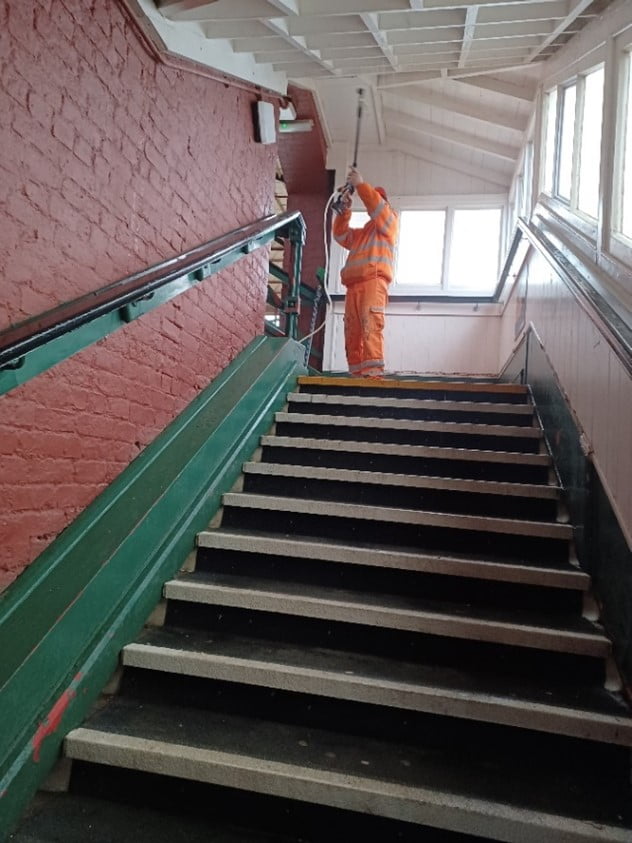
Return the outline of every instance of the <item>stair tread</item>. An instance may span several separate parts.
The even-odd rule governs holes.
[[[497,414],[533,415],[533,406],[529,404],[517,404],[464,400],[456,401],[425,399],[383,398],[348,395],[330,395],[323,393],[300,393],[291,393],[287,396],[289,404],[338,404],[348,406],[356,405],[373,407],[438,410],[450,412],[485,412]]]
[[[369,379],[348,377],[322,376],[298,376],[298,386],[351,387],[357,388],[386,390],[393,389],[417,391],[472,392],[501,393],[528,396],[528,386],[520,384],[487,383],[468,381],[426,381],[415,379],[399,379],[395,377],[386,377],[382,379]]]
[[[226,602],[230,605],[248,604],[248,608],[255,608],[257,602],[275,607],[271,610],[286,613],[326,612],[328,607],[359,610],[368,623],[371,611],[390,617],[395,625],[399,617],[411,622],[439,621],[446,630],[453,624],[457,631],[461,624],[479,626],[491,633],[501,629],[526,633],[536,639],[549,635],[553,646],[563,646],[563,640],[583,642],[597,654],[606,655],[609,651],[609,642],[599,627],[584,618],[562,614],[540,613],[523,609],[484,608],[457,603],[390,594],[379,594],[287,581],[280,582],[247,576],[201,572],[194,572],[169,581],[165,584],[165,597],[177,599],[187,594],[202,597],[202,602]],[[211,596],[212,601],[203,599]]]
[[[585,718],[606,727],[609,741],[632,745],[632,714],[622,699],[599,686],[581,686],[548,678],[542,686],[516,676],[482,674],[476,671],[442,665],[406,662],[372,654],[349,652],[220,633],[208,634],[197,629],[166,628],[145,630],[138,641],[123,649],[123,664],[143,666],[137,662],[146,649],[173,653],[175,672],[184,672],[179,655],[185,653],[217,660],[223,664],[252,665],[260,668],[263,678],[257,684],[285,688],[287,675],[312,674],[315,679],[310,693],[322,693],[319,684],[327,674],[350,686],[348,698],[357,699],[357,685],[396,686],[415,692],[431,691],[433,696],[442,700],[441,713],[451,714],[450,705],[456,700],[493,704],[497,707],[522,709],[524,726],[537,729],[532,717],[539,712],[543,714],[573,715],[577,726]],[[473,719],[482,714],[478,709],[457,715]],[[422,705],[416,710],[434,710]],[[281,674],[275,683],[273,679],[275,672]],[[494,722],[493,715],[483,718]]]
[[[506,773],[518,763],[507,746],[495,747],[484,758],[459,746],[412,746],[325,730],[226,713],[143,702],[122,698],[114,700],[66,738],[66,753],[73,758],[152,770],[157,766],[171,775],[199,778],[269,792],[280,777],[285,795],[303,799],[324,786],[368,795],[385,794],[387,799],[412,800],[419,822],[430,805],[454,806],[444,818],[448,828],[461,809],[476,815],[495,814],[519,816],[546,828],[555,817],[612,826],[595,833],[594,839],[626,840],[614,832],[630,828],[629,805],[595,770],[572,768],[564,756],[548,754],[546,765],[520,758],[521,787],[517,789],[514,779]],[[573,787],[559,787],[561,780],[573,773]]]
[[[348,440],[325,439],[310,437],[263,435],[260,440],[261,446],[345,451],[355,453],[378,454],[483,462],[523,464],[529,465],[548,466],[552,465],[552,460],[549,454],[538,454],[509,451],[416,445],[392,443],[378,443]]]
[[[286,843],[288,838],[271,834],[252,832],[233,823],[211,823],[206,817],[194,818],[180,813],[176,814],[82,795],[38,793],[17,832],[8,838],[13,843],[112,843],[117,840],[123,843],[132,839],[138,843],[221,843]]]
[[[353,561],[358,564],[399,567],[441,574],[457,571],[461,576],[471,576],[548,585],[545,576],[557,583],[563,583],[569,587],[586,590],[590,587],[590,576],[568,562],[541,562],[537,559],[525,559],[513,563],[480,554],[441,553],[423,552],[417,548],[390,545],[386,543],[378,545],[356,541],[349,543],[343,540],[324,539],[302,535],[287,536],[258,530],[228,529],[224,527],[200,532],[197,537],[198,546],[207,548],[234,549],[245,552],[274,554],[328,561]]]
[[[540,439],[544,436],[540,427],[497,425],[443,421],[421,421],[392,418],[301,413],[293,412],[277,412],[274,419],[278,423],[305,425],[311,425],[391,429],[426,432],[438,432],[454,434],[519,438],[528,439]]]
[[[569,524],[494,517],[407,509],[403,508],[347,503],[318,499],[285,497],[276,495],[241,492],[228,492],[223,497],[224,506],[261,509],[325,516],[408,524],[476,531],[488,531],[493,533],[554,538],[568,541],[573,535],[573,528]]]
[[[551,485],[465,479],[383,472],[359,469],[355,470],[258,461],[245,463],[242,469],[243,473],[309,479],[321,479],[377,485],[404,486],[485,494],[518,496],[538,498],[557,499],[561,493],[560,487]]]

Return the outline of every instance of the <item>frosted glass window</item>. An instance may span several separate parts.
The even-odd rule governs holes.
[[[572,85],[563,89],[562,114],[562,119],[559,149],[557,193],[562,197],[570,200],[571,195],[572,175],[573,154],[575,130],[576,85]]]
[[[554,183],[555,148],[556,130],[557,104],[557,88],[547,94],[546,103],[546,126],[545,149],[544,178],[544,190],[550,193],[553,191]]]
[[[622,194],[621,217],[621,232],[632,238],[632,57],[629,53],[627,61],[627,106],[624,127],[624,142],[622,162],[621,184]]]
[[[475,210],[455,210],[454,214],[451,246],[450,250],[448,284],[450,288],[471,292],[492,293],[497,282],[501,233],[501,209],[477,209]]]
[[[414,211],[402,211],[400,218],[400,226],[396,280],[397,285],[410,285],[428,287],[440,287],[442,276],[446,212],[442,210]]]
[[[602,118],[604,83],[604,70],[601,68],[585,76],[584,99],[580,152],[578,208],[596,219],[598,215],[601,140],[602,134]]]

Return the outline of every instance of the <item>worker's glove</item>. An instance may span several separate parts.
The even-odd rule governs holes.
[[[363,177],[356,168],[352,167],[349,170],[347,177],[347,183],[351,185],[353,188],[357,188],[359,184],[363,183]]]

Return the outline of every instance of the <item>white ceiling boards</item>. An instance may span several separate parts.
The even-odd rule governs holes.
[[[289,81],[309,87],[317,93],[330,143],[347,143],[353,138],[355,115],[354,94],[357,87],[368,89],[366,116],[361,144],[422,150],[425,161],[434,148],[440,148],[442,156],[490,169],[496,183],[509,184],[531,108],[543,62],[609,4],[609,0],[477,0],[206,0],[141,0],[140,4],[170,50],[188,40],[196,44],[189,56],[262,86],[283,92]]]

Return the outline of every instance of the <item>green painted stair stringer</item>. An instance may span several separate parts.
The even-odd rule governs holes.
[[[106,489],[0,597],[0,771],[0,841],[5,839],[21,812],[57,758],[64,735],[82,721],[116,667],[121,648],[134,638],[159,599],[163,583],[177,572],[194,546],[195,534],[208,523],[258,443],[259,436],[268,429],[299,374],[304,374],[304,348],[292,340],[263,337],[255,339],[123,473]]]

